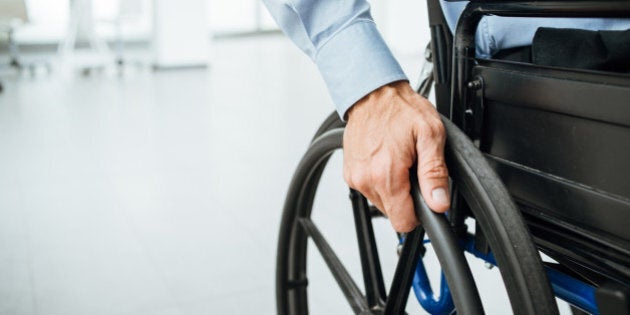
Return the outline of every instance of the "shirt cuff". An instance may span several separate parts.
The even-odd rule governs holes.
[[[379,33],[373,21],[369,20],[362,20],[354,23],[340,31],[322,46],[318,51],[315,61],[326,83],[331,96],[339,114],[343,119],[347,110],[355,103],[369,93],[382,86],[395,81],[407,80],[406,76]]]

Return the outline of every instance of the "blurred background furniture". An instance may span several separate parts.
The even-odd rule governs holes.
[[[5,41],[9,52],[9,59],[7,64],[1,65],[4,66],[13,67],[19,69],[22,67],[18,53],[18,47],[15,38],[15,30],[28,21],[28,18],[25,0],[0,0],[0,32],[2,41]],[[3,88],[2,82],[0,80],[0,92],[2,92]]]
[[[115,62],[120,71],[123,66],[133,63],[141,67],[144,63],[136,59],[132,61],[126,53],[125,44],[125,31],[128,26],[142,19],[147,8],[144,0],[120,0],[115,3],[113,13],[109,16],[97,18],[99,23],[107,24],[113,28],[113,36],[112,40],[113,44],[113,51]]]
[[[77,42],[84,42],[88,44],[87,54],[82,54],[83,60],[79,64],[84,74],[88,74],[93,70],[101,70],[112,63],[113,59],[113,55],[104,39],[97,34],[95,28],[95,21],[93,11],[93,4],[91,0],[70,0],[70,16],[65,37],[61,41],[58,47],[58,53],[62,62],[66,63],[70,62],[75,63],[77,58]]]

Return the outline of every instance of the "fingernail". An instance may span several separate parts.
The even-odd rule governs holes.
[[[440,203],[443,204],[448,204],[449,202],[449,200],[445,189],[443,188],[437,188],[432,191],[432,196],[431,196],[434,202]]]

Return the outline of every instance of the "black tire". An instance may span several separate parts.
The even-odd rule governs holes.
[[[385,293],[371,225],[371,218],[366,200],[358,192],[353,198],[355,225],[359,237],[360,249],[366,292],[360,291],[310,218],[314,199],[321,175],[331,154],[342,147],[343,130],[341,121],[330,116],[318,131],[319,136],[314,140],[301,161],[294,175],[285,203],[280,230],[277,257],[276,284],[277,314],[308,314],[308,281],[306,276],[307,258],[307,240],[311,238],[321,253],[351,306],[356,314],[403,314],[415,266],[420,255],[420,246],[425,229],[432,243],[451,289],[457,312],[461,314],[479,314],[483,312],[475,284],[455,237],[444,216],[431,212],[422,201],[417,186],[412,189],[416,210],[424,226],[418,228],[408,235],[396,271],[389,294]],[[447,135],[446,158],[452,180],[462,198],[466,202],[484,233],[500,269],[514,314],[557,314],[558,310],[539,256],[520,213],[501,182],[480,153],[462,132],[449,121],[444,119]]]
[[[345,122],[341,120],[337,112],[332,112],[323,122],[315,133],[311,141],[311,143],[314,141],[323,134],[328,131],[334,129],[340,128],[344,128],[345,126]]]

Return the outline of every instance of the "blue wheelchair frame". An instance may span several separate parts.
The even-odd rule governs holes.
[[[598,315],[599,311],[595,298],[595,287],[568,275],[554,269],[546,267],[546,272],[554,292],[556,296],[574,306],[591,314]],[[441,275],[439,296],[436,296],[431,286],[423,260],[421,258],[416,267],[412,285],[415,296],[422,307],[428,312],[432,314],[451,314],[455,308],[449,288],[443,273]],[[497,265],[492,253],[484,254],[475,247],[474,236],[469,234],[461,244],[465,251],[493,266]],[[430,244],[430,239],[424,239],[423,244]],[[400,243],[405,242],[402,237]]]

